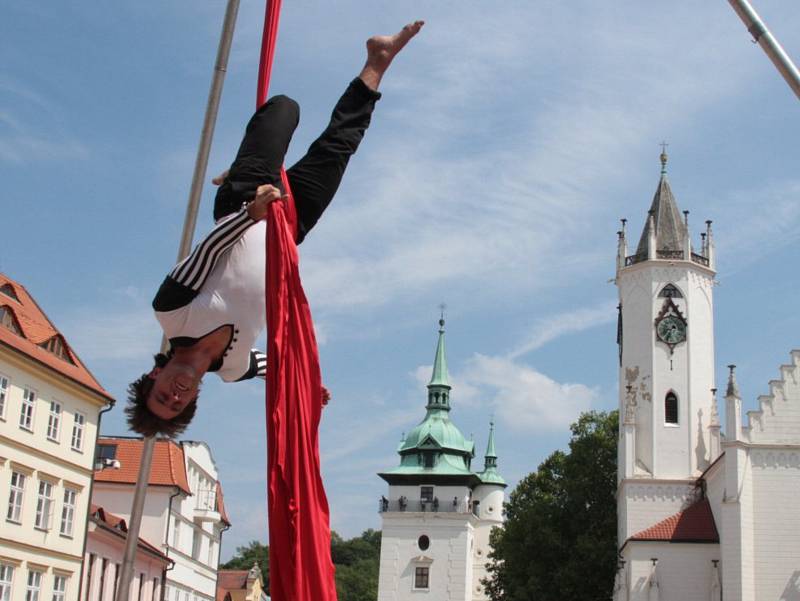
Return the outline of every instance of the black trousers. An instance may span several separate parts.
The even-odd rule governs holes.
[[[286,171],[294,197],[298,216],[298,245],[314,226],[335,195],[350,157],[356,150],[370,122],[375,103],[381,94],[371,89],[357,77],[350,84],[335,106],[328,126],[312,144],[304,157]],[[248,123],[244,137],[226,180],[217,191],[214,209],[214,220],[240,210],[243,204],[254,197],[255,189],[261,184],[270,184],[282,189],[280,170],[290,141],[299,121],[299,105],[287,96],[275,96],[259,108]]]

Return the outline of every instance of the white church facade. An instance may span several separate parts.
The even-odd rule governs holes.
[[[380,499],[382,530],[378,601],[402,601],[427,599],[438,601],[476,601],[488,599],[481,582],[486,576],[491,529],[502,524],[506,483],[497,471],[493,423],[490,429],[483,471],[474,471],[471,464],[475,454],[475,442],[466,439],[450,419],[450,391],[445,354],[444,321],[440,320],[439,337],[431,380],[429,384],[425,418],[402,440],[397,450],[401,459],[400,466],[378,475],[388,483],[388,493]]]
[[[666,154],[662,154],[662,175],[637,248],[629,256],[625,228],[619,234],[616,281],[619,291],[620,429],[618,463],[618,541],[620,559],[614,587],[614,601],[787,601],[800,599],[800,513],[796,504],[800,496],[800,351],[791,351],[789,363],[780,367],[780,377],[769,382],[769,393],[758,398],[758,410],[748,412],[745,423],[734,369],[731,365],[724,396],[725,412],[724,435],[720,420],[715,380],[713,288],[715,273],[714,244],[709,220],[698,251],[692,247],[687,212],[680,213],[666,177]]]

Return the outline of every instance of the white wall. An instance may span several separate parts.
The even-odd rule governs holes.
[[[652,567],[652,558],[657,558],[658,601],[710,601],[713,566],[712,560],[720,560],[719,544],[676,543],[658,542],[631,542],[627,543],[624,551],[629,601],[651,601],[650,592],[650,578]]]

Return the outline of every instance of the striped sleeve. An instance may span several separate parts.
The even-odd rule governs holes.
[[[161,312],[170,311],[186,305],[194,299],[202,288],[220,257],[224,252],[233,246],[246,230],[256,223],[249,215],[245,208],[233,217],[220,223],[193,249],[192,253],[174,267],[162,284],[153,301],[153,309]]]
[[[195,291],[199,291],[222,253],[231,247],[255,221],[251,219],[246,210],[242,210],[232,218],[216,226],[204,240],[194,248],[191,254],[175,266],[169,276],[178,283]]]
[[[252,349],[250,355],[250,365],[248,371],[240,378],[236,381],[241,381],[258,377],[262,379],[266,379],[266,372],[267,358],[266,354],[261,351],[256,349]]]

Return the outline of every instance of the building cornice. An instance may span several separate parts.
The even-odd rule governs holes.
[[[54,550],[48,547],[44,547],[26,544],[16,540],[0,537],[0,544],[4,544],[10,546],[39,554],[43,553],[51,557],[72,561],[81,562],[82,560],[82,556],[62,552]]]

